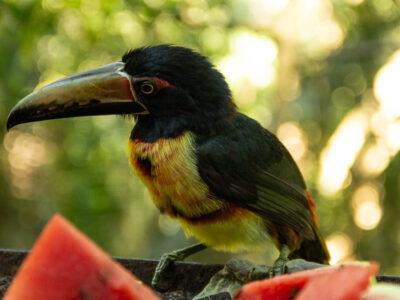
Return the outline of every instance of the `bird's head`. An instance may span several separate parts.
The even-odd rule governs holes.
[[[8,118],[7,125],[8,130],[17,124],[43,120],[82,116],[115,114],[124,115],[133,115],[138,121],[138,134],[145,135],[147,131],[158,131],[151,133],[156,135],[173,136],[184,130],[205,131],[217,127],[231,116],[235,110],[230,91],[223,77],[205,57],[194,51],[183,47],[163,45],[141,48],[130,51],[124,55],[121,61],[59,80],[41,88],[22,99],[12,110]]]

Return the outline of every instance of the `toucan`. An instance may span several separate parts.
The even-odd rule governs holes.
[[[134,125],[129,138],[130,162],[136,174],[147,188],[154,203],[161,213],[176,219],[188,236],[194,236],[200,243],[190,247],[172,252],[162,257],[154,275],[153,284],[157,284],[164,270],[175,260],[184,258],[207,247],[211,247],[217,250],[235,252],[263,248],[268,240],[272,240],[280,253],[271,270],[273,274],[283,274],[288,259],[299,258],[320,263],[328,263],[329,255],[326,245],[318,229],[314,203],[306,187],[303,177],[291,155],[274,134],[264,128],[255,120],[239,112],[233,100],[231,92],[223,76],[207,58],[194,50],[174,45],[155,45],[135,49],[125,53],[120,61],[56,81],[33,92],[24,98],[11,110],[7,122],[7,129],[21,123],[52,119],[112,114],[133,116]]]

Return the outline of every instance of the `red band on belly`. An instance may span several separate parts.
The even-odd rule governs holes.
[[[173,217],[177,217],[185,221],[194,225],[199,224],[203,224],[219,222],[223,222],[227,219],[233,216],[237,215],[241,215],[244,217],[248,215],[249,211],[245,209],[234,206],[235,205],[228,204],[221,208],[212,212],[199,215],[195,216],[188,216],[183,212],[179,210],[174,207]]]

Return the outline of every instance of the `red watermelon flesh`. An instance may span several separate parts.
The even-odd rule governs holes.
[[[345,270],[350,267],[356,267],[351,265],[345,265],[347,266],[335,267],[328,267],[304,271],[286,275],[279,276],[275,278],[252,282],[242,287],[236,298],[238,300],[254,300],[252,299],[261,300],[281,300],[298,299],[302,293],[303,287],[305,289],[311,282],[314,278],[319,278],[323,276],[331,276],[332,280],[331,285],[330,283],[331,288],[340,289],[344,287],[335,285],[335,275],[338,270]],[[309,300],[332,299],[320,297],[320,293],[317,293],[315,298],[301,298]],[[369,267],[356,266],[360,269],[360,272],[364,274],[364,269]],[[373,275],[370,270],[368,277]],[[374,263],[373,266],[378,267]],[[329,288],[328,284],[325,288]]]
[[[367,290],[370,283],[370,278],[376,274],[378,270],[378,264],[374,263],[366,267],[353,265],[351,265],[339,268],[333,273],[327,274],[317,277],[312,278],[309,282],[299,294],[296,300],[328,299],[333,300],[357,300],[361,299],[362,293]]]
[[[279,276],[274,278],[257,281],[252,282],[243,286],[240,291],[237,297],[237,300],[266,299],[283,300],[292,299],[297,292],[306,284],[311,277],[326,273],[333,272],[335,268],[329,267],[325,268],[304,271],[286,275]]]
[[[23,263],[10,286],[5,296],[4,300],[41,300],[45,299],[58,300],[104,300],[124,300],[159,299],[150,289],[137,280],[134,276],[113,260],[96,245],[60,215],[55,215],[50,221],[42,233],[32,250]]]

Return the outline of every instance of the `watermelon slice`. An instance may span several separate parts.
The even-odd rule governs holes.
[[[285,300],[294,299],[305,300],[318,300],[322,299],[343,300],[359,299],[360,293],[368,287],[369,278],[377,272],[378,267],[375,262],[368,266],[354,265],[345,265],[338,267],[328,267],[304,271],[287,275],[280,276],[270,279],[252,282],[242,287],[237,296],[236,300],[250,300],[254,299]],[[327,278],[329,279],[324,281],[322,286],[320,279]],[[352,295],[358,296],[352,299]],[[342,292],[335,294],[339,290]]]
[[[45,299],[64,300],[78,300],[83,299],[100,300],[107,299],[114,300],[159,299],[149,288],[145,286],[119,264],[115,262],[97,246],[60,215],[55,215],[50,221],[44,230],[28,256],[23,263],[5,295],[5,300],[41,300]]]
[[[337,300],[360,300],[363,292],[366,291],[370,283],[370,278],[376,274],[378,270],[378,264],[373,263],[367,267],[351,265],[340,267],[334,272],[329,274],[325,274],[321,276],[312,278],[310,281],[299,294],[296,300],[326,299]]]

